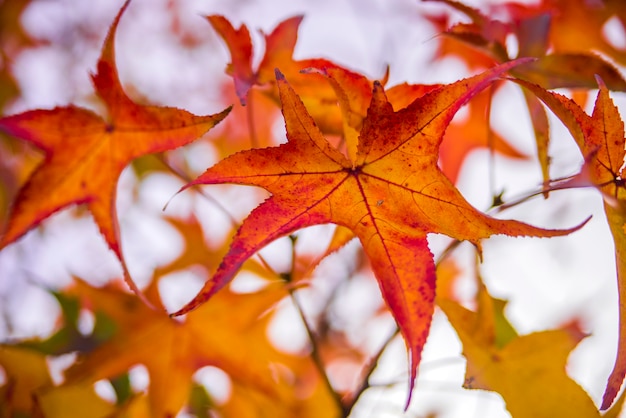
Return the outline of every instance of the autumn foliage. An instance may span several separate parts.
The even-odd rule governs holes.
[[[119,49],[124,42],[120,28],[137,17],[141,0],[126,0],[110,23],[90,78],[93,93],[85,100],[34,110],[18,109],[23,93],[13,62],[39,43],[18,22],[31,5],[29,1],[0,1],[0,102],[4,116],[0,118],[0,270],[2,278],[39,260],[25,255],[61,242],[54,221],[68,234],[85,219],[99,231],[92,235],[115,256],[116,273],[101,279],[99,255],[90,254],[87,273],[65,265],[43,277],[28,277],[56,306],[46,335],[6,330],[0,349],[0,417],[176,417],[340,417],[368,415],[367,406],[387,396],[388,406],[375,409],[397,417],[408,411],[431,416],[448,413],[445,403],[424,406],[419,398],[425,353],[438,342],[431,331],[443,316],[458,338],[465,376],[455,387],[461,393],[496,392],[512,417],[618,417],[625,399],[620,390],[626,375],[626,236],[625,125],[613,98],[625,90],[626,50],[605,33],[609,22],[626,36],[626,9],[619,0],[597,2],[545,0],[533,5],[504,2],[478,10],[452,0],[408,2],[420,23],[436,34],[431,65],[453,59],[464,68],[449,82],[394,81],[394,61],[375,77],[328,58],[297,58],[298,33],[306,16],[291,16],[255,38],[246,24],[233,24],[237,17],[214,14],[197,18],[215,46],[185,28],[183,1],[168,1],[165,13],[172,24],[162,29],[178,40],[177,48],[212,48],[213,60],[220,60],[219,47],[229,54],[224,78],[207,76],[201,82],[214,97],[195,94],[212,110],[203,115],[155,99],[124,80]],[[599,217],[609,226],[604,237],[614,250],[616,294],[614,354],[594,361],[605,370],[600,397],[569,375],[568,358],[579,343],[594,334],[582,312],[569,311],[558,323],[525,333],[508,316],[507,301],[495,296],[498,278],[486,278],[482,271],[493,259],[485,245],[491,236],[548,238],[564,246]],[[530,143],[525,144],[492,127],[493,106],[503,94],[525,113],[507,115],[507,123],[528,128]],[[495,161],[526,162],[523,172],[533,187],[512,196],[506,183],[496,186]],[[603,206],[599,214],[580,212],[561,220],[572,204],[553,201],[585,189]],[[401,377],[375,377],[391,364],[383,360],[400,339],[407,354]],[[514,218],[537,200],[549,215],[541,226]],[[127,234],[144,222],[156,231],[134,247]],[[473,177],[467,166],[479,150],[490,178]],[[578,150],[577,161],[561,159],[552,144],[555,138]],[[463,182],[488,190],[488,206],[481,209]],[[170,246],[167,255],[152,254],[157,241]],[[7,305],[2,311],[8,325],[13,314]],[[3,298],[12,300],[19,292],[7,291]],[[150,186],[159,198],[145,197]]]

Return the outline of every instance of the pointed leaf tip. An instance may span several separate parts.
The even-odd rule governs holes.
[[[281,71],[274,67],[289,142],[280,146],[242,151],[220,161],[197,184],[238,184],[262,187],[273,196],[256,208],[242,224],[218,270],[194,299],[171,316],[180,316],[198,307],[229,282],[246,260],[274,240],[304,227],[328,223],[346,226],[358,237],[369,260],[385,300],[401,330],[409,351],[410,383],[405,410],[410,404],[422,349],[426,341],[434,308],[436,277],[433,256],[428,246],[427,233],[441,233],[457,239],[476,243],[495,234],[543,236],[564,235],[562,231],[546,231],[513,221],[493,219],[472,207],[449,181],[437,166],[438,147],[446,126],[460,107],[502,74],[515,66],[531,62],[534,58],[524,58],[500,65],[478,75],[431,91],[400,111],[394,111],[380,82],[373,82],[374,94],[359,132],[359,148],[356,160],[350,161],[327,141],[299,97],[290,87]],[[425,163],[419,167],[406,155],[421,155]]]
[[[411,380],[409,384],[409,388],[407,396],[407,398],[403,411],[405,413],[407,412],[412,400],[412,396],[414,389],[415,385],[416,375],[410,377]],[[411,374],[415,374],[412,371]],[[413,362],[413,360],[410,361]]]
[[[113,41],[112,39],[122,16],[125,12],[132,0],[126,0],[118,12],[115,18],[110,27],[104,42],[105,47],[103,49],[102,55],[104,55],[106,51],[112,53],[114,49]]]

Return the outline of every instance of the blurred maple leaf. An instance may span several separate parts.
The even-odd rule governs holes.
[[[38,395],[37,399],[44,417],[47,418],[92,418],[115,417],[116,407],[115,405],[99,397],[95,391],[93,384],[79,384],[77,385],[65,385],[47,389],[43,391]],[[125,418],[137,418],[132,415],[126,415]]]
[[[25,9],[31,5],[31,0],[5,0],[0,3],[0,112],[14,101],[20,95],[20,87],[12,72],[12,65],[22,51],[39,43],[31,38],[25,31],[21,23],[21,17]],[[0,230],[4,230],[8,215],[10,205],[19,189],[19,185],[23,183],[35,164],[36,158],[26,145],[0,132],[0,181]]]
[[[600,1],[578,0],[544,0],[538,4],[526,6],[510,4],[513,12],[529,14],[536,16],[543,16],[549,18],[549,43],[555,51],[560,52],[599,51],[622,65],[626,64],[626,49],[622,47],[617,47],[609,41],[605,26],[608,21],[613,18],[622,31],[626,30],[626,4],[620,0],[604,0]]]
[[[202,227],[195,216],[191,215],[185,219],[180,219],[167,216],[164,218],[184,239],[184,245],[182,253],[178,257],[168,264],[156,268],[154,275],[159,278],[173,272],[187,269],[195,265],[200,265],[206,268],[208,272],[216,271],[220,258],[226,253],[227,248],[215,248],[207,244],[206,238]]]
[[[49,291],[56,299],[61,309],[60,327],[52,335],[45,339],[27,339],[19,342],[19,347],[28,348],[49,355],[59,355],[74,352],[86,352],[90,351],[98,345],[109,338],[116,327],[109,319],[96,313],[94,320],[94,325],[93,330],[89,336],[83,335],[79,329],[79,318],[80,308],[79,301],[74,297],[68,296],[64,292],[54,291]]]
[[[320,383],[319,371],[309,366],[306,370],[296,370],[296,380],[292,384],[295,391],[295,402],[277,402],[276,398],[260,392],[250,391],[246,384],[239,382],[233,382],[232,394],[228,401],[221,405],[214,405],[213,410],[225,417],[242,418],[289,418],[293,417],[304,418],[334,418],[341,416],[336,403],[325,386]]]
[[[33,350],[5,345],[0,345],[0,365],[4,372],[5,377],[0,388],[0,415],[8,417],[23,415],[30,416],[35,410],[36,405],[33,393],[39,389],[51,386],[52,382],[44,355]]]
[[[297,39],[297,32],[303,16],[296,16],[283,21],[269,34],[264,35],[265,43],[265,53],[257,69],[253,70],[251,65],[253,48],[248,29],[244,24],[237,30],[224,16],[207,16],[209,22],[226,43],[232,56],[226,72],[233,76],[236,91],[241,103],[246,105],[250,89],[256,85],[266,94],[278,102],[279,96],[275,81],[274,71],[278,68],[298,91],[301,98],[313,118],[324,133],[333,134],[341,133],[342,120],[340,112],[336,105],[337,101],[334,90],[328,83],[323,75],[302,71],[311,68],[340,68],[347,72],[349,71],[326,59],[316,58],[300,60],[294,60],[293,55]]]
[[[566,361],[570,353],[585,336],[575,324],[558,329],[518,336],[504,315],[505,302],[494,298],[489,294],[483,283],[479,281],[476,312],[472,312],[451,299],[438,298],[437,303],[442,309],[459,336],[467,362],[464,387],[471,389],[484,389],[498,392],[502,396],[511,415],[516,418],[552,417],[557,416],[616,417],[622,407],[623,399],[604,415],[600,415],[592,400],[582,387],[566,374]]]
[[[207,274],[211,274],[217,270],[219,263],[228,251],[228,242],[226,241],[217,246],[208,244],[202,226],[198,220],[193,214],[183,219],[166,216],[164,219],[176,229],[176,231],[182,235],[184,242],[184,247],[182,252],[177,258],[163,266],[158,266],[155,270],[154,274],[155,278],[161,278],[166,275],[175,272],[187,270],[195,266],[203,266],[206,270]],[[251,259],[246,262],[245,269],[259,278],[275,281],[277,275],[257,260]]]
[[[45,151],[45,160],[36,170],[18,194],[5,232],[0,241],[0,248],[12,243],[53,213],[73,204],[87,204],[106,242],[122,263],[127,283],[136,293],[141,294],[128,274],[121,250],[115,203],[117,179],[126,165],[135,158],[146,154],[166,151],[192,142],[228,115],[229,109],[212,116],[197,116],[180,109],[137,105],[127,97],[122,88],[115,65],[114,38],[119,21],[128,5],[128,0],[121,9],[109,30],[95,74],[92,79],[97,92],[104,102],[109,113],[106,120],[86,109],[71,106],[46,110],[34,110],[0,119],[0,130],[28,141]]]
[[[293,55],[297,39],[297,32],[303,17],[299,16],[293,17],[282,22],[269,34],[265,34],[265,52],[261,62],[256,70],[252,70],[252,62],[253,46],[248,28],[244,24],[236,30],[224,16],[214,15],[206,18],[216,31],[225,41],[231,54],[232,61],[227,67],[227,72],[233,76],[236,91],[241,103],[245,105],[248,92],[254,85],[274,84],[274,68],[280,68],[290,79],[294,79],[294,84],[299,85],[298,81],[302,80],[307,92],[318,92],[311,95],[321,99],[332,93],[332,89],[321,78],[302,77],[300,70],[310,67],[337,66],[326,59],[311,59],[295,61]]]
[[[595,84],[594,75],[599,74],[613,90],[626,91],[626,82],[615,67],[598,55],[591,53],[595,48],[589,45],[590,33],[601,32],[603,23],[594,22],[593,15],[598,10],[604,10],[603,6],[594,8],[582,0],[576,0],[578,7],[568,3],[567,7],[560,5],[525,6],[514,3],[505,3],[498,8],[508,19],[503,21],[484,14],[479,10],[453,0],[421,0],[423,1],[444,3],[471,18],[471,23],[459,23],[445,29],[441,25],[443,20],[440,16],[430,19],[444,34],[470,47],[467,51],[448,48],[440,48],[437,53],[438,58],[448,54],[454,54],[471,63],[477,53],[485,55],[500,64],[515,58],[534,57],[538,59],[512,69],[512,73],[521,78],[539,84],[545,88],[571,88],[578,87],[593,88]],[[586,42],[572,42],[568,48],[556,48],[551,37],[551,30],[566,31],[568,42],[572,40],[572,27],[577,27],[577,32]],[[518,43],[518,51],[509,51],[506,40],[509,35],[514,35]],[[562,18],[568,15],[567,22],[553,27],[553,20]],[[555,0],[546,0],[546,3],[561,3]]]
[[[79,297],[83,304],[93,312],[103,313],[115,322],[118,330],[112,337],[93,351],[79,355],[78,361],[66,371],[66,385],[83,384],[117,376],[138,364],[144,364],[150,377],[148,396],[152,416],[175,416],[186,403],[192,386],[192,376],[199,368],[209,365],[219,367],[232,379],[248,391],[260,393],[254,397],[268,397],[287,405],[294,396],[279,366],[288,367],[299,361],[309,362],[308,358],[295,357],[278,352],[267,339],[266,328],[272,316],[266,313],[287,294],[281,283],[275,283],[253,294],[237,294],[225,291],[208,304],[188,315],[183,322],[171,318],[162,310],[152,310],[133,296],[112,285],[96,288],[76,279],[75,285],[66,292]],[[154,306],[161,306],[157,294],[157,281],[153,281],[145,292]],[[231,314],[234,306],[238,315]]]
[[[599,43],[603,22],[610,16],[604,12],[604,6],[592,7],[582,0],[575,5],[555,0],[546,0],[541,6],[525,6],[514,3],[505,3],[498,8],[509,20],[503,21],[493,18],[478,10],[453,0],[422,0],[444,3],[469,17],[472,23],[459,23],[447,28],[448,21],[440,16],[431,17],[430,21],[447,36],[467,46],[452,47],[448,41],[442,42],[437,52],[439,58],[451,53],[465,61],[473,68],[491,60],[500,63],[506,62],[516,57],[538,57],[535,61],[529,62],[512,69],[510,73],[517,77],[540,85],[544,88],[595,88],[595,75],[600,75],[612,90],[626,91],[626,82],[618,70],[610,63],[592,52]],[[549,132],[548,118],[545,111],[532,96],[524,95],[535,134],[538,158],[541,168],[545,186],[550,182]],[[568,47],[557,46],[558,39],[573,39],[572,33],[586,41],[568,43]],[[518,51],[508,51],[506,39],[510,34],[517,39]],[[485,59],[476,59],[481,55]]]
[[[23,13],[31,4],[31,0],[3,0],[0,4],[0,110],[4,109],[6,105],[12,101],[19,93],[19,88],[12,74],[11,65],[16,57],[24,48],[40,43],[32,39],[29,34],[25,32],[21,22],[21,17]]]
[[[221,161],[188,185],[232,183],[261,186],[274,195],[250,213],[237,233],[229,251],[215,274],[192,301],[173,315],[186,314],[203,303],[231,280],[243,262],[273,240],[310,225],[334,223],[347,227],[359,238],[371,263],[384,297],[401,329],[409,350],[411,366],[410,384],[412,389],[423,346],[428,334],[435,297],[435,268],[426,237],[428,233],[442,233],[460,240],[468,240],[478,247],[481,239],[496,234],[540,236],[547,237],[568,234],[579,227],[559,231],[542,229],[518,222],[491,218],[472,208],[437,167],[438,150],[445,128],[460,107],[497,77],[518,63],[513,62],[495,68],[477,76],[441,87],[419,98],[396,113],[387,99],[380,83],[375,83],[371,103],[360,133],[356,159],[351,161],[326,141],[297,95],[277,70],[277,78],[289,142],[278,147],[243,151]]]
[[[48,367],[46,355],[40,352],[27,348],[18,346],[0,345],[0,364],[5,374],[5,381],[0,387],[0,417],[64,418],[99,418],[111,414],[115,409],[113,405],[96,395],[93,385],[73,385],[61,387],[53,387],[53,383]]]

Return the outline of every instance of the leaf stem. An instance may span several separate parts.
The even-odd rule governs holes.
[[[496,88],[495,84],[492,84],[488,90],[489,97],[485,111],[487,136],[487,141],[489,153],[488,175],[489,179],[489,185],[491,194],[494,196],[494,202],[497,195],[495,189],[496,185],[495,160],[495,148],[493,130],[491,126],[491,114],[493,98]]]
[[[249,131],[250,136],[251,148],[258,148],[259,144],[256,128],[254,120],[254,106],[253,104],[254,100],[250,100],[251,96],[252,88],[247,92],[246,109],[246,114],[248,123]]]

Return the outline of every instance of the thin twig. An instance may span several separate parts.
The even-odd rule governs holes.
[[[396,325],[394,332],[388,337],[376,353],[369,361],[363,370],[361,383],[355,392],[353,392],[352,397],[349,401],[344,401],[344,417],[348,417],[351,412],[363,393],[372,386],[370,383],[370,378],[376,368],[377,368],[380,358],[391,342],[400,332],[400,328]]]
[[[569,189],[588,188],[593,187],[592,185],[580,184],[566,181],[574,177],[553,180],[548,183],[548,185],[540,190],[532,192],[528,192],[520,197],[510,202],[501,204],[493,207],[488,210],[495,213],[499,213],[503,211],[519,205],[529,200],[534,197],[544,194],[545,192],[549,192]]]
[[[296,309],[301,319],[307,333],[310,345],[311,352],[310,354],[314,364],[319,373],[323,383],[329,392],[334,402],[340,410],[342,414],[341,417],[346,418],[349,414],[350,410],[344,405],[340,395],[335,390],[331,383],[325,368],[317,342],[317,339],[305,316],[302,306],[297,298],[293,289],[289,288],[288,291]]]
[[[323,383],[331,395],[336,405],[342,413],[342,417],[347,417],[349,413],[342,401],[341,397],[334,388],[331,383],[321,356],[316,336],[308,322],[302,306],[295,294],[295,290],[289,286],[288,291],[291,299],[298,313],[305,328],[309,341],[311,352],[311,357],[315,366],[319,373]],[[291,271],[283,276],[288,283],[292,280],[295,274],[296,258],[296,245],[297,237],[290,234],[291,246]]]

